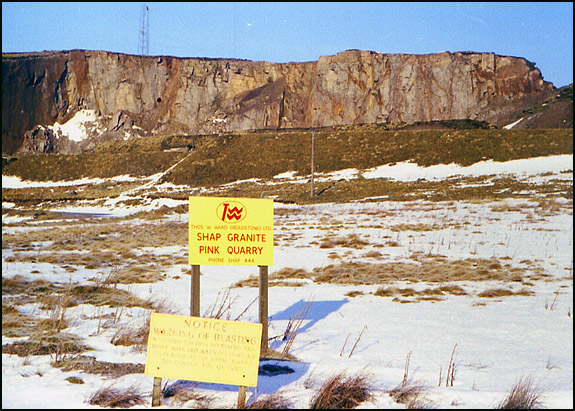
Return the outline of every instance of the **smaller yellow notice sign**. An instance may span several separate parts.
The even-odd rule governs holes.
[[[189,265],[252,265],[269,266],[273,265],[273,199],[265,199],[207,197],[189,197]]]
[[[262,330],[262,324],[258,324],[165,314],[152,313],[151,317],[145,369],[145,375],[156,377],[253,387],[257,386],[257,381]]]

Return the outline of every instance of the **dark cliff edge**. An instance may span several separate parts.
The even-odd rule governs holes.
[[[2,53],[2,154],[13,155],[19,151],[73,153],[91,149],[105,141],[121,140],[136,136],[187,134],[215,134],[224,132],[319,127],[353,124],[411,123],[466,119],[482,121],[501,127],[514,121],[514,116],[524,107],[541,102],[557,91],[553,84],[546,82],[534,64],[521,57],[500,56],[492,53],[448,52],[424,55],[386,54],[352,49],[332,56],[324,56],[313,62],[291,63],[273,63],[234,59],[180,58],[169,56],[141,56],[101,51],[72,50],[31,53]],[[83,112],[85,137],[68,135],[61,126],[79,114]]]

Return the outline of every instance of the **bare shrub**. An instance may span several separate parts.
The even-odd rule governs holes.
[[[144,405],[144,399],[141,393],[133,386],[123,389],[113,388],[113,386],[102,387],[91,396],[88,402],[91,405],[95,405],[108,408],[128,408],[137,405]]]
[[[283,340],[287,340],[282,353],[283,358],[287,357],[300,328],[308,313],[311,307],[312,301],[308,301],[305,305],[301,311],[296,313],[290,317],[290,320],[289,320],[285,330]]]
[[[535,384],[532,377],[521,377],[515,385],[511,389],[507,395],[499,404],[496,408],[499,409],[529,409],[538,408],[542,405],[541,398],[543,394],[542,389]]]
[[[343,372],[339,372],[328,379],[318,390],[312,397],[310,405],[312,409],[351,409],[366,401],[371,397],[373,388],[372,389],[371,378],[365,371],[349,377]]]
[[[454,357],[457,345],[456,343],[453,348],[452,352],[447,371],[446,380],[446,387],[451,386],[453,386],[454,381],[455,377],[456,365],[454,361]]]
[[[367,325],[365,325],[362,330],[358,337],[349,354],[348,357],[351,357],[356,347],[360,340],[363,333],[367,328]]]
[[[228,288],[223,294],[220,302],[220,297],[221,293],[219,292],[214,303],[211,307],[207,309],[203,316],[205,318],[222,319],[224,314],[228,313],[225,319],[229,320],[230,316],[229,312],[233,303],[237,298],[237,297],[233,300],[230,299],[230,291]]]
[[[66,313],[68,308],[72,305],[69,289],[66,289],[64,293],[59,295],[52,303],[52,306],[50,307],[49,316],[47,320],[43,322],[47,327],[57,333],[69,326],[68,317]]]

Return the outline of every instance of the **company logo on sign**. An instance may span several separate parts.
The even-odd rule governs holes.
[[[240,222],[245,219],[247,215],[247,211],[245,206],[239,202],[233,201],[227,201],[220,204],[216,209],[216,213],[219,219],[224,222],[229,223],[236,223]]]

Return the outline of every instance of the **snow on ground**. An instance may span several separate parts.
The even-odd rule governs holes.
[[[443,256],[446,260],[491,259],[535,275],[542,272],[547,276],[530,284],[466,281],[459,283],[469,295],[446,295],[443,301],[396,302],[392,298],[373,295],[379,285],[343,285],[307,282],[302,286],[269,287],[269,336],[282,335],[291,317],[311,301],[311,307],[290,351],[300,362],[281,362],[293,368],[295,373],[273,377],[259,376],[257,388],[248,388],[248,403],[265,394],[279,392],[297,408],[307,408],[315,389],[335,372],[345,371],[351,374],[365,370],[373,375],[374,396],[360,408],[404,408],[385,392],[401,384],[409,354],[409,380],[425,384],[425,405],[440,408],[495,408],[520,377],[532,377],[543,393],[543,406],[551,408],[573,408],[573,201],[554,198],[554,209],[546,208],[537,199],[511,199],[489,202],[433,202],[425,201],[298,205],[276,204],[274,262],[269,274],[286,267],[310,270],[344,262],[384,264],[414,261],[412,256]],[[145,393],[148,407],[151,401],[152,378],[136,373],[112,380],[76,371],[64,372],[50,366],[50,356],[20,357],[2,354],[2,408],[90,408],[86,401],[97,389],[114,384],[115,388],[135,386]],[[406,162],[362,172],[368,178],[418,179],[445,178],[455,175],[487,175],[511,172],[526,178],[541,178],[541,173],[572,181],[572,155],[497,163],[485,161],[469,167],[441,166],[420,168]],[[110,344],[110,339],[119,326],[141,322],[146,310],[127,309],[121,323],[97,334],[97,319],[76,320],[68,331],[83,337],[94,350],[88,354],[102,361],[145,363],[145,354]],[[177,264],[167,270],[164,282],[123,286],[141,298],[166,299],[176,314],[189,313],[189,276],[181,274],[190,268]],[[201,313],[206,312],[230,286],[257,273],[257,267],[233,266],[202,266],[201,271]],[[15,251],[2,248],[2,278],[20,275],[30,279],[42,278],[52,281],[68,281],[72,275],[65,270],[48,263],[7,262]],[[197,390],[215,398],[209,407],[233,407],[237,397],[237,387],[199,383]],[[229,288],[234,316],[242,312],[257,296],[257,288]],[[360,248],[341,247],[322,248],[317,245],[322,239],[357,235],[368,243]],[[483,298],[476,295],[483,290],[502,287],[518,291],[526,287],[535,295]],[[151,237],[149,246],[136,253],[182,256],[186,254],[186,244],[155,248]],[[72,309],[73,318],[94,318],[100,308],[84,304]],[[436,287],[437,283],[397,281],[393,286],[421,290]],[[3,217],[3,234],[42,228],[37,225],[15,226]],[[445,387],[445,375],[453,351],[456,368],[454,386]],[[92,270],[79,266],[72,281],[86,281],[97,274]],[[106,208],[78,205],[58,210],[102,212]],[[258,322],[256,303],[242,316],[241,321]],[[139,206],[129,208],[116,204],[113,209],[116,215],[133,214]],[[358,170],[345,170],[330,176],[356,178]],[[20,307],[24,313],[39,313],[37,302]],[[85,381],[82,385],[69,384],[65,379],[74,375]],[[173,215],[168,220],[187,224],[187,215]],[[272,341],[269,348],[281,351],[286,342]],[[11,187],[33,183],[7,180]],[[416,230],[417,225],[436,227],[430,230]],[[287,172],[276,179],[296,178]],[[16,340],[2,336],[2,345]],[[149,203],[139,209],[161,206]],[[443,385],[437,384],[442,369]],[[165,200],[153,200],[174,207]]]
[[[442,165],[436,165],[428,167],[420,167],[413,163],[408,162],[398,163],[394,165],[385,165],[363,172],[363,178],[384,178],[399,179],[402,181],[414,181],[420,179],[443,179],[457,176],[468,177],[474,177],[492,175],[536,175],[546,173],[561,173],[562,171],[573,170],[573,155],[557,155],[555,156],[521,159],[504,162],[497,162],[492,160],[482,161],[469,166],[463,167],[456,164]]]
[[[137,179],[128,175],[117,176],[110,179],[109,180],[100,178],[86,178],[70,181],[37,181],[21,180],[20,177],[14,176],[6,176],[2,175],[2,188],[12,188],[10,189],[23,188],[47,187],[76,186],[90,184],[100,184],[107,181],[124,182],[134,181]]]
[[[409,161],[375,167],[367,170],[348,169],[327,173],[316,173],[316,181],[324,181],[344,179],[351,179],[361,177],[369,179],[378,178],[386,178],[398,181],[415,181],[419,179],[435,180],[456,177],[476,177],[494,175],[532,176],[544,173],[559,173],[573,170],[573,155],[556,155],[552,156],[513,160],[505,162],[498,162],[491,160],[482,161],[469,166],[462,166],[455,164],[442,164],[425,167],[419,166],[415,163]],[[297,177],[295,172],[291,171],[275,175],[273,179],[282,182],[287,179],[303,183],[308,183],[309,176]],[[241,181],[256,181],[254,179]]]

